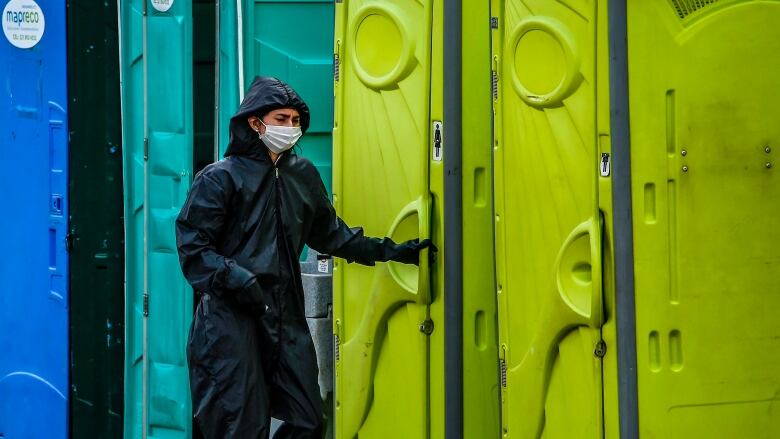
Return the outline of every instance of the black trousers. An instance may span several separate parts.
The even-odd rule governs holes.
[[[279,419],[284,422],[274,435],[275,439],[297,438],[301,439],[322,438],[324,432],[322,406],[317,378],[318,371],[314,346],[304,317],[297,312],[297,306],[284,307],[286,300],[275,301],[270,297],[271,308],[263,315],[242,308],[230,301],[205,293],[199,302],[191,328],[187,350],[194,419],[200,435],[206,439],[265,439],[269,437],[270,417]]]

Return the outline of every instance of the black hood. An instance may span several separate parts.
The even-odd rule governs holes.
[[[294,108],[299,112],[301,128],[305,134],[310,124],[310,113],[308,107],[298,93],[293,90],[290,86],[276,78],[257,76],[253,81],[236,114],[231,118],[229,127],[230,135],[229,143],[224,157],[235,155],[244,155],[266,157],[265,147],[259,139],[256,132],[248,125],[247,118],[253,115],[261,117],[271,111],[281,108]]]

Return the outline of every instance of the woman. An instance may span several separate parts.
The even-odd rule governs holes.
[[[305,245],[324,253],[367,265],[390,260],[417,265],[420,250],[431,246],[430,241],[411,240],[398,245],[389,239],[366,238],[360,228],[350,229],[334,212],[318,171],[310,161],[290,151],[311,123],[308,107],[295,91],[276,78],[256,77],[235,116],[230,120],[230,142],[224,159],[209,166],[197,175],[176,223],[177,243],[183,274],[201,297],[190,332],[188,358],[194,417],[202,434],[208,438],[268,438],[271,416],[284,421],[275,438],[321,438],[323,423],[314,347],[305,318],[298,258]]]

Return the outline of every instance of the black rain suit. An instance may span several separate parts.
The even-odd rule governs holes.
[[[187,199],[176,221],[177,244],[183,274],[200,296],[190,333],[187,349],[194,417],[202,434],[209,439],[239,438],[244,439],[268,438],[271,416],[285,421],[275,438],[318,438],[322,436],[323,424],[315,351],[304,313],[304,300],[298,258],[305,244],[320,252],[371,266],[376,261],[392,260],[417,264],[419,250],[429,245],[429,241],[395,244],[392,240],[364,237],[361,228],[349,228],[335,213],[318,172],[310,161],[289,151],[284,153],[273,163],[265,146],[246,121],[249,116],[262,116],[277,108],[296,108],[300,114],[301,129],[305,132],[311,122],[308,107],[296,92],[276,78],[258,77],[253,82],[237,114],[230,120],[230,142],[224,159],[207,167],[196,176]]]

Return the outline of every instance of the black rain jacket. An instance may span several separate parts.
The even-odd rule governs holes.
[[[263,291],[272,291],[287,282],[299,283],[300,271],[298,257],[306,244],[318,252],[373,266],[375,261],[397,260],[415,264],[417,252],[390,240],[365,237],[362,228],[350,228],[336,215],[318,171],[310,161],[290,151],[283,153],[274,164],[264,145],[246,121],[252,115],[261,116],[276,108],[296,108],[301,116],[301,128],[305,134],[310,122],[309,110],[303,100],[287,85],[273,78],[257,77],[253,83],[239,110],[230,122],[230,142],[224,159],[208,166],[196,176],[187,199],[176,221],[176,232],[180,261],[185,276],[195,290],[221,296],[236,296],[256,278]],[[302,295],[301,286],[297,285],[296,292]],[[288,253],[284,259],[280,255],[285,249]]]
[[[417,264],[419,250],[427,244],[414,241],[396,244],[391,240],[365,237],[361,228],[349,228],[336,214],[317,170],[310,161],[290,151],[283,153],[274,164],[265,146],[248,124],[247,118],[254,115],[260,117],[277,108],[294,108],[299,111],[302,131],[309,129],[310,117],[307,105],[289,86],[274,78],[257,77],[235,116],[230,120],[230,140],[225,159],[208,166],[195,177],[187,199],[176,221],[176,235],[180,262],[184,275],[194,289],[204,295],[191,327],[188,354],[194,415],[206,437],[262,437],[267,431],[268,385],[282,386],[280,393],[292,394],[294,398],[315,398],[317,366],[304,312],[304,300],[300,274],[299,255],[306,244],[318,252],[369,265],[377,261],[393,260]],[[302,376],[307,388],[302,391],[283,387],[294,383],[273,383],[273,376]],[[281,363],[295,365],[283,375],[273,370]]]

